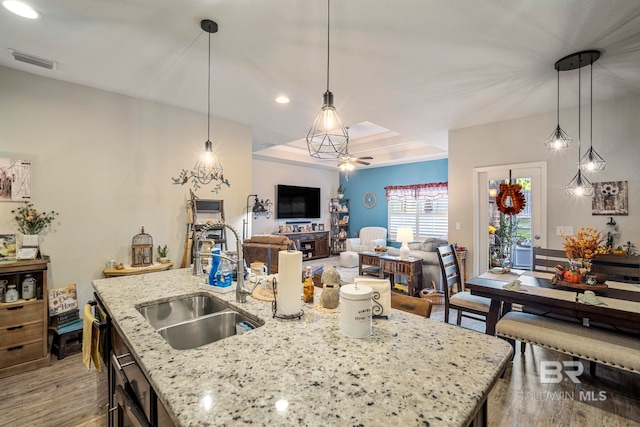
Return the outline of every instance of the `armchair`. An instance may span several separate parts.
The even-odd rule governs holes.
[[[364,227],[360,230],[358,238],[348,238],[346,241],[346,250],[356,252],[358,253],[366,251],[373,251],[376,246],[387,246],[387,229],[383,227],[378,227],[372,226],[370,227]]]

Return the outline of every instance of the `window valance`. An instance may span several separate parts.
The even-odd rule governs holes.
[[[440,182],[436,183],[430,183],[406,185],[394,186],[389,186],[385,187],[387,200],[403,200],[409,198],[413,199],[420,198],[425,198],[431,200],[435,200],[448,195],[448,182]]]

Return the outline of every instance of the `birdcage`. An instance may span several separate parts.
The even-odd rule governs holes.
[[[152,237],[144,232],[144,227],[142,227],[141,232],[133,237],[131,249],[132,250],[131,261],[131,267],[142,267],[151,265],[153,263],[152,259],[153,253],[153,241]]]

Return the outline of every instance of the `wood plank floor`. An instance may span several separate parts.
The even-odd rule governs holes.
[[[596,378],[589,376],[587,366],[577,385],[568,380],[558,384],[540,384],[539,376],[539,361],[572,360],[567,356],[534,346],[528,346],[524,358],[517,352],[512,365],[498,382],[489,396],[489,425],[502,427],[525,426],[545,427],[558,426],[640,426],[640,376],[619,370],[598,365]],[[106,426],[107,396],[107,374],[105,368],[100,374],[93,369],[88,372],[82,363],[80,354],[74,354],[60,361],[53,357],[51,366],[6,378],[0,380],[0,426],[22,427],[27,426],[76,426],[89,427]],[[484,332],[484,323],[463,318],[463,327]],[[443,321],[443,306],[434,306],[432,319]],[[585,396],[597,399],[603,396],[605,400],[586,400]],[[453,310],[451,320],[456,318]]]

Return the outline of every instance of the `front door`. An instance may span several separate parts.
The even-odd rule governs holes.
[[[509,258],[513,268],[524,269],[531,269],[532,246],[546,247],[546,163],[527,163],[478,168],[474,170],[477,193],[474,204],[475,221],[474,256],[474,274],[479,274],[493,266],[500,266],[505,258]],[[496,199],[500,183],[509,183],[509,177],[511,182],[521,184],[527,206],[517,215],[510,216],[501,214],[496,204]]]

